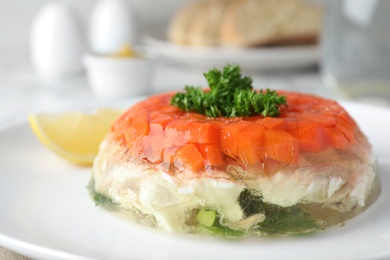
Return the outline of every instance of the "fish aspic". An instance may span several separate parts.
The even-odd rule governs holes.
[[[100,151],[94,163],[90,189],[96,203],[121,213],[142,224],[171,232],[194,233],[231,237],[298,234],[312,232],[341,224],[363,211],[374,202],[380,193],[380,184],[371,147],[367,138],[347,111],[335,101],[312,95],[287,91],[253,90],[251,78],[242,76],[238,66],[228,65],[221,72],[215,69],[205,74],[210,88],[186,87],[186,92],[161,94],[150,97],[132,106],[118,118],[100,147]]]

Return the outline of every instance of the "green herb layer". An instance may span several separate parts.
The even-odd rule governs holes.
[[[205,208],[201,209],[197,215],[197,219],[200,225],[196,228],[202,233],[217,236],[229,238],[236,238],[244,236],[244,232],[240,230],[234,230],[220,224],[221,218],[220,214],[215,210],[209,209],[203,209]]]
[[[265,220],[259,224],[257,229],[271,235],[276,234],[296,234],[312,232],[320,229],[320,225],[308,214],[297,206],[285,207],[280,207],[280,206],[263,202],[262,197],[255,192],[247,189],[244,189],[239,196],[238,201],[246,217],[261,213],[265,215]]]

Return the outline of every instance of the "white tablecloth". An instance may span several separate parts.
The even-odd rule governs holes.
[[[113,103],[117,104],[126,105],[127,98],[113,101],[99,99],[94,96],[90,90],[84,74],[77,75],[70,79],[54,82],[46,82],[42,80],[36,75],[31,67],[27,53],[9,52],[0,52],[0,127],[14,122],[20,120],[24,120],[28,112],[52,112],[69,109],[80,108],[85,108]],[[316,69],[307,70],[284,72],[245,73],[252,76],[255,88],[288,89],[313,93],[329,97],[334,97],[334,93],[330,90],[323,87]],[[161,61],[155,66],[154,75],[151,85],[151,93],[182,89],[186,85],[205,86],[206,82],[200,69],[176,66]]]

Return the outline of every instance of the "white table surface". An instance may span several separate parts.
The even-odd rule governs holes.
[[[28,112],[50,112],[82,107],[96,106],[114,103],[118,103],[118,100],[104,100],[96,98],[89,89],[88,83],[84,74],[77,75],[70,79],[54,82],[46,82],[39,78],[31,67],[28,53],[21,53],[14,51],[0,51],[0,127],[11,123],[17,120],[23,120]],[[330,90],[323,87],[317,70],[313,68],[309,70],[305,70],[284,72],[264,72],[260,73],[252,72],[245,72],[245,74],[252,76],[254,81],[254,88],[288,89],[314,93],[329,97],[335,97],[334,93]],[[151,93],[155,93],[172,90],[181,90],[186,85],[205,86],[206,82],[202,74],[204,71],[200,69],[176,66],[168,64],[163,61],[159,61],[155,66],[151,88]],[[119,102],[125,105],[126,97]]]
[[[104,100],[96,98],[90,90],[84,74],[80,74],[72,79],[53,83],[44,82],[36,75],[30,65],[28,53],[12,51],[0,51],[0,130],[18,122],[26,120],[28,112],[51,112],[67,110],[82,109],[101,106],[126,106],[126,98],[118,100]],[[313,93],[319,95],[331,98],[338,98],[335,92],[323,86],[317,69],[313,68],[307,70],[289,71],[245,73],[252,76],[255,88],[261,88],[282,89]],[[155,67],[153,79],[151,85],[151,94],[172,90],[180,90],[186,85],[205,86],[206,83],[201,73],[205,72],[195,68],[189,68],[170,65],[161,60]],[[0,259],[27,259],[19,255],[0,246]]]

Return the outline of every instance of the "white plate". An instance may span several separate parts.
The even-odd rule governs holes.
[[[94,205],[87,192],[87,186],[90,176],[90,168],[79,168],[62,161],[40,145],[25,122],[0,131],[0,244],[11,249],[34,258],[45,259],[59,258],[64,259],[243,259],[374,259],[390,257],[390,141],[387,128],[382,123],[390,118],[390,110],[351,103],[343,103],[358,122],[369,137],[378,157],[382,177],[383,191],[378,201],[365,212],[352,220],[345,227],[324,231],[310,236],[275,239],[260,239],[228,240],[190,235],[169,234],[137,225],[111,214]]]
[[[214,67],[220,68],[228,64],[239,64],[244,71],[254,71],[303,68],[313,66],[317,64],[319,60],[319,48],[316,46],[298,46],[276,47],[240,48],[214,47],[198,47],[182,46],[171,43],[166,40],[164,29],[151,32],[144,39],[146,44],[157,49],[162,57],[168,60],[178,64],[206,69]]]

